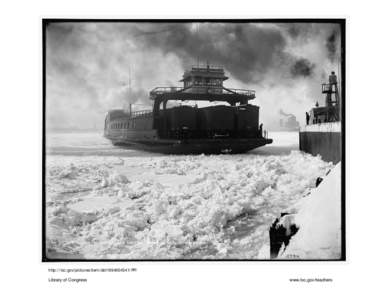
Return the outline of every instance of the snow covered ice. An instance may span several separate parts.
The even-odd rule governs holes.
[[[269,134],[275,143],[241,155],[196,155],[174,156],[160,155],[113,147],[98,134],[58,134],[48,137],[46,180],[46,241],[49,258],[124,259],[257,259],[268,244],[268,227],[281,212],[290,209],[315,188],[315,181],[318,176],[322,177],[333,168],[332,164],[297,150],[298,132]]]
[[[341,163],[338,163],[332,171],[326,176],[321,184],[311,194],[304,198],[297,204],[298,208],[298,212],[295,216],[294,221],[300,229],[298,233],[291,239],[290,244],[281,255],[281,258],[316,259],[337,259],[341,258],[341,188]]]

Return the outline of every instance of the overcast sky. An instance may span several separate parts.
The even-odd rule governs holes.
[[[256,90],[256,99],[250,103],[260,105],[260,117],[265,127],[279,120],[279,110],[296,115],[299,122],[304,123],[304,113],[312,107],[317,100],[323,105],[324,99],[319,85],[326,80],[330,71],[339,72],[340,27],[334,24],[278,24],[198,23],[52,23],[46,28],[47,38],[46,50],[47,128],[66,128],[73,127],[82,128],[103,127],[105,113],[112,108],[121,108],[130,100],[136,109],[152,108],[148,95],[150,90],[158,86],[181,86],[180,80],[185,69],[200,62],[223,66],[229,78],[223,85],[232,88],[244,88]],[[128,88],[129,74],[131,79],[131,89]]]

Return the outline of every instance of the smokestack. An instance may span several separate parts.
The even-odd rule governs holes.
[[[279,114],[287,117],[292,116],[293,116],[293,114],[289,114],[285,113],[281,108],[279,111]]]

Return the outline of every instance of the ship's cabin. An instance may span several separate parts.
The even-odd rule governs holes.
[[[317,124],[331,122],[337,122],[339,118],[339,107],[337,106],[325,106],[321,107],[318,107],[311,109],[309,115],[310,115],[310,119],[308,125],[313,124]]]
[[[207,65],[205,66],[193,66],[191,69],[184,72],[183,77],[180,81],[183,82],[183,91],[191,93],[210,93],[221,94],[223,89],[223,82],[229,78],[225,76],[225,73],[222,67],[212,66]]]

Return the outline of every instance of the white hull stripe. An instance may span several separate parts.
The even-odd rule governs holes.
[[[324,123],[308,125],[304,126],[300,128],[300,132],[341,132],[341,122],[327,122],[329,123]]]

